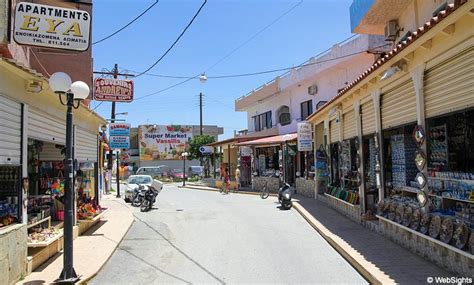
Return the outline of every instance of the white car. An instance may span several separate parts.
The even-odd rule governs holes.
[[[125,195],[124,200],[127,202],[131,202],[134,192],[134,190],[138,188],[141,185],[154,187],[158,192],[161,192],[163,186],[162,182],[152,178],[150,175],[132,175],[128,178],[127,183],[127,185],[125,191]]]

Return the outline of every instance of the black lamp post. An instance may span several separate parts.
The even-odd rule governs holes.
[[[186,185],[185,186],[186,176],[186,157],[188,156],[188,152],[184,152],[182,153],[183,163],[183,185],[181,186],[185,187]]]
[[[49,78],[49,84],[52,90],[58,94],[61,104],[67,106],[66,125],[66,146],[65,171],[65,199],[64,234],[63,269],[59,278],[55,281],[58,283],[64,283],[71,284],[77,282],[79,279],[73,267],[73,234],[74,212],[74,175],[73,152],[73,117],[72,108],[79,108],[80,101],[87,98],[90,90],[87,84],[81,81],[77,81],[71,84],[71,79],[66,73],[60,72],[56,72]],[[66,95],[66,102],[63,102],[62,95]]]

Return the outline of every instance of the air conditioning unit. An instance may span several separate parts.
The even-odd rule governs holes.
[[[318,88],[316,84],[314,84],[308,87],[308,94],[311,95],[316,95],[318,91]]]
[[[395,41],[396,38],[398,33],[398,25],[397,20],[390,20],[386,25],[384,30],[385,38],[386,41]]]

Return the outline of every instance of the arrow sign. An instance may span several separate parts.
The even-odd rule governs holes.
[[[213,153],[214,153],[214,148],[210,146],[201,146],[199,150],[203,155],[209,155]]]

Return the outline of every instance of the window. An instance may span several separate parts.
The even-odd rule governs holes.
[[[289,108],[288,106],[283,106],[279,109],[278,114],[279,123],[282,125],[287,125],[291,123],[291,118]]]
[[[301,120],[305,120],[307,117],[313,113],[312,102],[312,100],[310,100],[301,103]]]
[[[272,124],[271,111],[269,111],[262,114],[252,117],[254,122],[254,129],[256,132],[266,129],[272,128]]]

